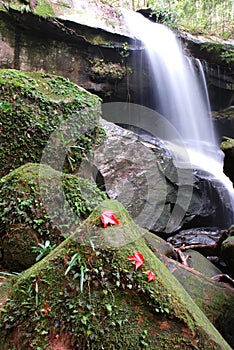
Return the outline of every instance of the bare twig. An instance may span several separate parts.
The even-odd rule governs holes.
[[[182,252],[183,251],[190,249],[205,248],[217,248],[218,244],[216,243],[212,243],[214,244],[197,244],[186,246],[184,246],[184,245],[179,248]]]
[[[189,264],[189,262],[188,262],[191,257],[190,255],[185,256],[181,250],[181,248],[177,248],[176,250],[175,248],[176,253],[177,253],[179,258],[180,258],[182,264],[188,267],[190,267]]]
[[[234,287],[234,279],[232,279],[229,275],[225,274],[220,274],[216,275],[210,278],[215,281],[220,282],[228,283]]]

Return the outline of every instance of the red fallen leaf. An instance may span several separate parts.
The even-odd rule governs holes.
[[[44,311],[44,313],[48,316],[49,315],[49,311],[52,309],[49,307],[49,303],[47,300],[45,303],[45,307],[43,311]]]
[[[156,276],[152,271],[148,270],[149,271],[144,271],[143,273],[148,275],[148,282],[155,281],[156,280]]]
[[[144,258],[143,255],[139,252],[134,252],[134,255],[127,257],[127,259],[131,261],[135,261],[136,266],[135,267],[136,271],[144,262]]]
[[[101,214],[100,216],[101,220],[104,225],[104,228],[106,228],[108,224],[113,225],[120,225],[120,223],[116,217],[115,218],[115,213],[113,211],[109,210],[104,210]]]

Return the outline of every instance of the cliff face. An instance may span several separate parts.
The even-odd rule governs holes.
[[[147,97],[150,88],[148,76],[147,65],[142,75],[139,79],[139,67],[133,62],[140,57],[144,60],[144,49],[137,39],[132,38],[122,16],[121,11],[101,2],[87,1],[72,1],[54,2],[42,0],[34,3],[27,1],[23,3],[18,1],[4,1],[0,8],[0,68],[14,68],[27,71],[35,71],[46,72],[64,76],[88,90],[97,94],[103,98],[105,102],[110,101],[130,101],[136,103],[140,103],[139,83],[143,84],[144,97],[147,105]],[[218,110],[230,106],[233,102],[233,62],[230,56],[233,52],[233,43],[213,43],[203,38],[194,37],[184,32],[180,37],[188,51],[192,55],[203,60],[207,75],[207,82],[211,99],[211,105],[213,109]]]
[[[0,9],[1,24],[0,28],[1,35],[0,64],[1,68],[14,68],[22,70],[48,72],[66,77],[90,91],[94,91],[103,97],[111,98],[114,94],[116,100],[126,100],[127,93],[127,60],[129,53],[130,38],[125,28],[120,26],[120,17],[112,8],[104,7],[101,14],[97,7],[86,8],[82,11],[71,6],[58,5],[50,9],[47,16],[41,16],[42,9],[36,7],[34,11],[26,11],[28,5],[19,5]],[[104,12],[110,17],[105,18]],[[104,76],[108,71],[108,77]],[[66,17],[64,14],[66,9]]]

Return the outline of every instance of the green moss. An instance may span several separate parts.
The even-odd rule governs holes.
[[[61,215],[66,216],[66,210],[68,211],[72,208],[78,220],[87,217],[96,205],[105,198],[105,194],[99,190],[96,186],[92,184],[86,179],[79,178],[73,175],[63,174],[45,165],[33,164],[27,164],[9,173],[9,174],[0,180],[0,194],[1,198],[0,207],[0,226],[1,228],[15,224],[25,222],[30,225],[44,238],[51,233],[47,226],[50,219],[47,214],[43,204],[43,194],[48,192],[48,196],[52,197],[54,193],[58,194],[60,185],[65,195],[67,201],[60,209],[58,201],[57,215]],[[0,236],[5,231],[1,230]]]
[[[55,13],[49,1],[47,0],[38,0],[37,6],[35,8],[34,13],[43,17],[51,17],[55,16]]]
[[[77,176],[61,173],[45,165],[33,164],[27,164],[11,172],[0,180],[0,247],[2,244],[3,254],[3,261],[11,270],[18,271],[32,264],[32,257],[35,262],[35,256],[29,248],[36,245],[38,241],[50,240],[51,244],[58,244],[64,239],[64,235],[70,233],[71,227],[78,224],[87,217],[96,205],[106,198],[104,193],[86,179],[78,178]]]
[[[172,273],[178,280],[210,321],[218,330],[231,346],[234,344],[232,332],[230,332],[230,325],[233,324],[234,298],[234,292],[232,288],[224,288],[224,285],[214,281],[207,277],[210,274],[202,274],[194,269],[188,269],[176,261],[165,256],[168,253],[167,245],[164,241],[164,248],[162,249],[162,244],[156,235],[147,233],[147,241],[150,241],[156,255]],[[194,255],[199,254],[194,251],[192,255],[192,260]],[[203,269],[209,262],[204,263]],[[214,271],[212,275],[213,276],[218,273]],[[190,263],[193,267],[193,263],[190,258]],[[226,310],[224,314],[223,310]]]
[[[227,150],[231,149],[230,150],[234,148],[234,140],[233,138],[225,137],[224,137],[222,142],[221,144],[221,148],[223,151]]]
[[[14,345],[18,349],[29,349],[29,342],[33,348],[48,349],[48,344],[55,346],[56,342],[61,346],[66,344],[68,348],[77,349],[127,349],[166,349],[170,348],[185,349],[230,349],[180,285],[161,262],[157,259],[144,240],[142,231],[131,220],[122,205],[114,201],[104,201],[75,232],[73,236],[66,240],[58,247],[40,262],[25,272],[15,283],[7,301],[1,309],[0,318],[0,340],[3,345],[3,350],[8,349]],[[122,225],[103,229],[100,219],[100,213],[107,208],[113,210]],[[126,258],[136,250],[141,252],[145,258],[144,266],[136,271],[132,262]],[[158,279],[154,282],[148,283],[147,278],[143,271],[151,268],[156,274]],[[117,241],[116,228],[119,237]]]
[[[49,164],[55,168],[61,170],[61,155],[66,151],[64,169],[70,172],[74,171],[78,168],[83,155],[91,150],[94,144],[100,142],[106,134],[97,122],[101,113],[100,104],[100,99],[96,96],[89,93],[68,80],[64,78],[46,74],[22,72],[15,70],[0,70],[0,90],[1,94],[0,105],[0,122],[1,134],[0,157],[0,176],[6,175],[9,171],[29,162],[39,163],[44,149],[52,133],[57,129],[59,130],[53,144],[54,150],[50,157]]]
[[[99,46],[101,46],[109,48],[114,48],[115,46],[113,42],[109,40],[108,40],[103,36],[91,33],[90,33],[86,35],[86,39],[93,44]]]
[[[4,91],[9,88],[14,89],[14,87],[27,96],[34,98],[38,98],[46,100],[53,102],[67,102],[74,100],[81,106],[85,105],[92,106],[101,101],[97,96],[91,94],[85,90],[79,87],[65,78],[45,73],[30,72],[26,72],[10,69],[1,69],[0,82],[3,86]]]
[[[55,13],[50,3],[50,1],[46,0],[38,0],[38,1],[33,12],[38,15],[44,17],[51,17],[55,16]],[[20,12],[25,11],[27,12],[31,10],[29,4],[29,0],[24,1],[18,0],[12,0],[9,2],[5,2],[6,7],[3,7],[3,9],[9,8],[20,11]],[[0,8],[2,11],[1,7]]]

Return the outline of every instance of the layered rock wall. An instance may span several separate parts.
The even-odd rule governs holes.
[[[74,3],[61,4],[43,1],[44,6],[38,4],[34,11],[30,10],[28,5],[18,2],[10,4],[4,0],[5,6],[1,5],[0,10],[0,68],[14,68],[27,71],[38,71],[61,75],[73,81],[86,89],[99,95],[106,101],[128,101],[136,103],[142,103],[142,98],[139,87],[140,83],[144,92],[144,101],[147,106],[147,97],[150,93],[150,81],[147,66],[139,73],[139,66],[133,63],[140,58],[144,63],[144,50],[139,41],[133,38],[126,25],[120,11],[106,5],[101,7],[91,1],[86,5],[81,1]],[[233,51],[233,43],[212,43],[202,38],[193,37],[187,33],[183,33],[179,36],[186,48],[188,53],[200,59],[204,63],[212,110],[218,110],[228,107],[233,103],[234,93],[233,62],[228,55]],[[48,10],[44,9],[46,3]]]

